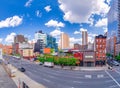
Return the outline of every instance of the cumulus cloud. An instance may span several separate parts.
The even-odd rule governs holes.
[[[22,22],[23,18],[18,16],[14,16],[12,17],[7,18],[4,20],[0,21],[0,28],[9,27],[14,27],[20,25]]]
[[[51,33],[50,31],[50,35],[54,36],[52,37],[56,37],[60,36],[61,32],[62,33],[59,29],[57,29],[53,30]]]
[[[5,37],[5,42],[9,43],[13,43],[14,42],[14,38],[16,35],[16,33],[12,32],[11,34],[7,35],[6,39]]]
[[[81,34],[82,31],[87,31],[87,29],[81,28],[80,27],[79,31],[75,31],[74,34]]]
[[[59,8],[64,12],[64,16],[63,17],[65,21],[69,21],[71,23],[88,23],[93,24],[91,23],[95,20],[91,19],[90,19],[92,15],[97,14],[97,15],[101,15],[103,18],[108,12],[110,7],[109,6],[106,2],[105,4],[105,0],[90,0],[92,1],[86,0],[74,0],[76,1],[72,0],[58,0],[59,4]]]
[[[3,40],[3,38],[0,38],[0,44]]]
[[[28,0],[25,5],[25,7],[27,7],[31,6],[31,2],[32,4],[33,0]]]
[[[75,31],[74,34],[80,34],[82,32],[78,31]]]
[[[56,21],[57,20],[52,20],[52,19],[46,23],[44,24],[48,27],[59,27],[57,28],[61,27],[64,27],[66,25],[64,23]]]
[[[48,12],[52,10],[50,6],[49,5],[44,8],[46,11],[47,12]]]
[[[81,28],[80,27],[80,31],[87,31],[87,29]]]
[[[101,27],[105,26],[106,28],[107,24],[107,18],[102,18],[104,19],[101,19],[98,21],[97,22],[95,25],[97,27]]]
[[[81,44],[82,42],[82,38],[78,38],[70,37],[69,41],[70,39],[70,48],[73,48],[73,46],[76,42],[77,43]]]

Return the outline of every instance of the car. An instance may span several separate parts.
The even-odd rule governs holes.
[[[119,66],[119,63],[117,61],[113,60],[112,62],[114,66]]]
[[[22,67],[17,69],[21,71],[21,72],[25,72],[26,71],[25,68]]]
[[[107,64],[111,66],[119,66],[119,64],[116,60],[112,59],[111,60],[107,60]]]
[[[54,63],[52,62],[44,62],[44,67],[49,67],[53,68],[54,67]]]
[[[39,65],[43,65],[42,61],[41,63],[40,61]]]

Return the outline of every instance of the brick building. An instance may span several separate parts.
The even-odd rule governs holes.
[[[96,65],[105,65],[106,57],[106,36],[100,35],[99,35],[95,37],[95,45],[96,53],[95,51],[96,59]]]

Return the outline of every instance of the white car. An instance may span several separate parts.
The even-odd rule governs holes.
[[[52,62],[44,62],[44,66],[47,67],[54,67],[54,63]]]

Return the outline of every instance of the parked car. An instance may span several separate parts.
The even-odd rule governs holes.
[[[108,60],[107,59],[107,64],[111,66],[119,66],[119,64],[116,60],[112,59]]]
[[[40,61],[39,65],[43,65],[42,61],[41,63]]]
[[[26,71],[25,68],[22,67],[17,69],[21,71],[21,72],[25,72]]]
[[[46,67],[50,67],[53,68],[54,67],[54,63],[52,62],[44,62],[44,66]]]
[[[118,66],[119,66],[119,63],[116,61],[114,60],[112,61],[113,65]]]

